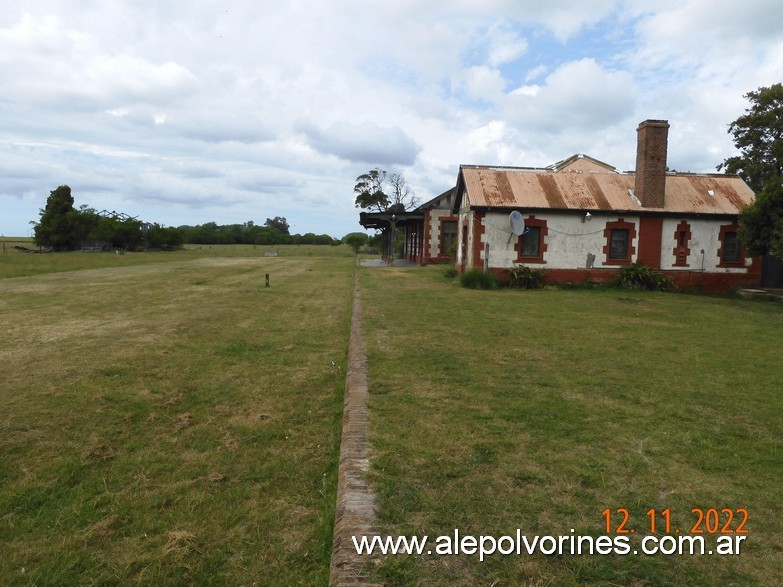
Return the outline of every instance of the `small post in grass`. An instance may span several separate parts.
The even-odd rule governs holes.
[[[271,274],[267,273],[265,275],[265,287],[269,287],[270,285],[270,275]]]

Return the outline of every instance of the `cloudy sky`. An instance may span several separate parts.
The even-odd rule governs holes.
[[[402,173],[422,202],[454,186],[460,164],[544,166],[581,152],[625,170],[634,168],[637,123],[648,118],[669,119],[669,166],[680,171],[710,172],[735,151],[726,127],[749,107],[743,93],[783,81],[783,11],[778,0],[442,0],[187,0],[20,0],[5,3],[0,14],[0,236],[26,236],[51,190],[69,184],[78,205],[120,211],[169,226],[210,222],[229,224],[286,216],[294,232],[342,235],[360,229],[353,191],[356,176],[374,167]]]

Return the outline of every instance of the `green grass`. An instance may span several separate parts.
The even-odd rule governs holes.
[[[391,585],[775,585],[783,574],[780,526],[783,509],[783,432],[781,384],[783,377],[783,306],[774,303],[650,292],[590,291],[474,291],[444,278],[438,268],[361,270],[365,332],[370,372],[372,479],[379,497],[381,530],[390,535],[448,535],[458,528],[462,534],[503,536],[520,529],[523,535],[605,535],[604,509],[626,508],[638,535],[649,534],[647,510],[671,508],[673,524],[686,535],[694,523],[693,508],[748,508],[748,535],[740,556],[494,555],[480,563],[477,556],[390,556],[381,560],[377,577]]]
[[[15,244],[35,249],[31,239],[11,238],[0,238],[0,278],[25,276],[68,271],[109,267],[125,267],[188,260],[206,257],[253,257],[269,259],[265,254],[274,251],[281,257],[316,257],[321,258],[350,257],[354,254],[347,245],[332,246],[322,245],[186,245],[182,249],[174,251],[161,251],[129,252],[119,256],[113,252],[90,252],[24,253],[12,248]]]
[[[327,585],[328,579],[354,260],[352,256],[311,256],[265,258],[250,249],[212,249],[213,257],[193,250],[170,253],[19,255],[35,275],[0,280],[0,319],[3,341],[0,351],[0,553],[0,585],[184,584],[235,585]],[[13,253],[0,258],[4,275],[13,270]],[[271,274],[271,288],[264,287],[264,273]],[[83,262],[92,268],[73,272]]]
[[[264,247],[205,247],[167,253],[27,255],[14,252],[0,256],[0,323],[4,342],[0,348],[0,585],[144,584],[326,585],[330,553],[354,258],[347,247],[277,247],[280,257],[263,257]],[[748,536],[740,556],[513,556],[389,557],[380,561],[377,578],[391,585],[775,585],[783,572],[779,533],[783,499],[781,400],[783,308],[778,304],[713,297],[618,291],[478,291],[461,288],[437,267],[360,269],[370,374],[372,480],[380,501],[380,523],[387,534],[511,534],[518,528],[526,535],[604,535],[603,509],[627,508],[636,531],[643,534],[649,508],[672,510],[672,521],[686,533],[693,521],[691,508],[748,508]]]

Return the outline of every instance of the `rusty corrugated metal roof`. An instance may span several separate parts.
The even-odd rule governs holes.
[[[635,175],[631,173],[555,173],[544,169],[461,166],[460,171],[470,205],[476,207],[525,208],[545,208],[571,210],[659,211],[669,213],[716,214],[736,214],[753,200],[754,194],[740,177],[728,175],[667,174],[664,208],[643,208],[633,194]]]

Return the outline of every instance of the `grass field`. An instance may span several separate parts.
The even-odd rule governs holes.
[[[180,250],[170,251],[131,252],[121,255],[103,252],[63,252],[55,254],[47,253],[24,253],[13,248],[14,244],[35,249],[31,239],[17,238],[0,238],[0,277],[15,277],[48,273],[107,267],[123,267],[210,257],[253,257],[264,258],[267,253],[275,252],[281,257],[351,257],[353,253],[348,245],[330,246],[306,245],[187,245]]]
[[[32,276],[0,279],[0,317],[3,339],[0,349],[0,454],[0,585],[190,584],[233,585],[326,585],[328,577],[354,258],[325,246],[326,258],[307,254],[266,258],[250,250],[220,248],[172,253],[9,255],[0,258],[3,275],[13,274],[22,264]],[[95,268],[51,273],[85,264]],[[264,274],[270,273],[271,287],[264,287]]]
[[[215,246],[168,253],[0,255],[0,382],[0,585],[191,584],[230,585],[326,585],[328,578],[354,259],[345,247],[278,247],[279,257],[263,257],[264,248]],[[748,509],[747,536],[740,556],[542,556],[390,556],[377,560],[376,577],[387,585],[776,585],[783,572],[780,520],[783,516],[782,305],[728,298],[617,291],[479,291],[462,289],[435,268],[359,268],[370,373],[371,477],[380,502],[380,528],[389,535],[511,535],[606,535],[604,509],[611,510],[613,532],[625,507],[639,536],[650,532],[647,511],[670,509],[672,525],[690,534],[694,508]]]
[[[642,535],[650,534],[648,511],[670,509],[670,533],[690,534],[697,517],[691,509],[730,508],[736,515],[726,531],[739,528],[740,508],[748,509],[747,536],[739,556],[639,555],[492,555],[480,563],[477,556],[390,556],[380,559],[377,577],[390,585],[777,585],[783,575],[783,549],[780,536],[783,505],[783,306],[775,303],[660,293],[604,291],[479,291],[462,289],[433,268],[362,270],[364,325],[368,349],[373,480],[379,497],[381,532],[394,536],[428,535],[433,542],[440,535],[514,535],[597,536],[607,534],[603,510],[610,509],[612,537],[623,518],[617,509],[629,510],[630,544],[638,549]],[[664,517],[657,515],[657,536],[663,537]],[[707,546],[714,546],[719,535],[706,533]],[[720,512],[721,529],[729,516]]]

